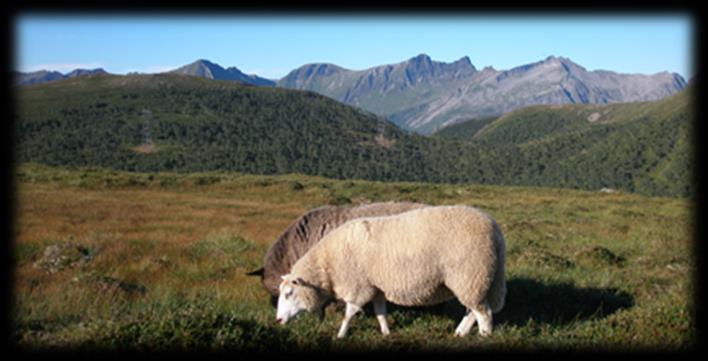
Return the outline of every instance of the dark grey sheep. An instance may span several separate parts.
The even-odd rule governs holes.
[[[288,274],[295,263],[314,245],[324,236],[334,229],[348,221],[356,218],[392,215],[428,206],[424,204],[408,202],[381,202],[349,207],[325,206],[313,209],[299,217],[275,240],[266,253],[262,267],[247,274],[253,276],[261,276],[262,284],[271,295],[271,303],[275,305],[279,292],[278,287],[282,280],[281,276]]]

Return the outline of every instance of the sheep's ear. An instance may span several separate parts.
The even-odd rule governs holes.
[[[288,274],[284,275],[282,275],[281,278],[283,280],[287,280],[287,278]]]
[[[246,273],[247,276],[259,276],[263,277],[264,275],[264,268],[262,267],[258,269],[250,272]]]

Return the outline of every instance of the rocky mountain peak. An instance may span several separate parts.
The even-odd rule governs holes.
[[[453,64],[459,64],[472,65],[470,58],[468,56],[464,56],[454,62]]]
[[[477,69],[472,63],[469,57],[468,56],[464,56],[449,65],[451,67],[456,70],[461,70],[476,71]]]
[[[224,80],[237,81],[248,84],[263,86],[274,86],[275,82],[265,78],[261,78],[255,75],[248,75],[243,73],[236,67],[230,67],[226,69],[219,65],[205,59],[199,59],[194,62],[169,72],[174,73],[202,77],[217,80]]]
[[[202,65],[210,67],[221,67],[216,64],[206,59],[199,59],[194,62],[188,65]]]
[[[418,64],[430,64],[432,60],[431,59],[427,54],[422,53],[408,60],[409,63]]]

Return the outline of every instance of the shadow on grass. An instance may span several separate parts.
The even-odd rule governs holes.
[[[501,311],[494,315],[494,324],[499,325],[506,324],[518,326],[524,326],[531,320],[536,323],[542,323],[558,326],[565,325],[576,322],[603,318],[620,310],[629,308],[634,305],[634,300],[631,295],[613,288],[580,288],[568,283],[548,284],[536,280],[523,278],[516,278],[507,281],[507,293],[505,305]],[[452,300],[442,304],[426,307],[404,307],[388,303],[388,313],[399,312],[406,315],[412,323],[415,318],[423,316],[441,316],[450,318],[457,324],[466,313],[465,308],[456,300]],[[373,315],[373,310],[370,304],[366,306],[365,311],[367,315]]]
[[[545,323],[555,325],[564,325],[578,321],[584,321],[603,318],[620,310],[629,308],[634,305],[634,298],[628,293],[612,288],[580,288],[568,283],[554,284],[546,284],[533,279],[518,278],[508,280],[506,303],[503,309],[495,316],[496,322],[520,326],[525,325],[532,319],[538,323]]]

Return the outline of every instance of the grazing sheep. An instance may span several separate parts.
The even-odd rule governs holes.
[[[476,319],[480,335],[489,335],[492,330],[492,314],[503,308],[506,291],[504,268],[504,238],[496,222],[488,215],[474,208],[465,206],[440,206],[422,208],[391,216],[363,218],[350,221],[329,233],[292,267],[291,273],[282,277],[276,319],[283,324],[303,310],[314,311],[331,297],[342,300],[346,303],[345,316],[338,334],[339,339],[345,336],[351,319],[366,303],[373,301],[374,310],[384,336],[390,333],[385,319],[386,301],[405,306],[437,304],[456,297],[468,310],[454,334],[461,336],[468,334]]]
[[[324,206],[309,211],[301,216],[284,231],[269,248],[264,257],[263,267],[246,274],[253,276],[261,276],[262,284],[271,295],[271,303],[275,306],[279,293],[278,286],[281,281],[281,276],[289,273],[292,265],[325,235],[342,224],[352,219],[364,217],[392,215],[427,206],[425,204],[406,202],[381,202],[349,207]]]

